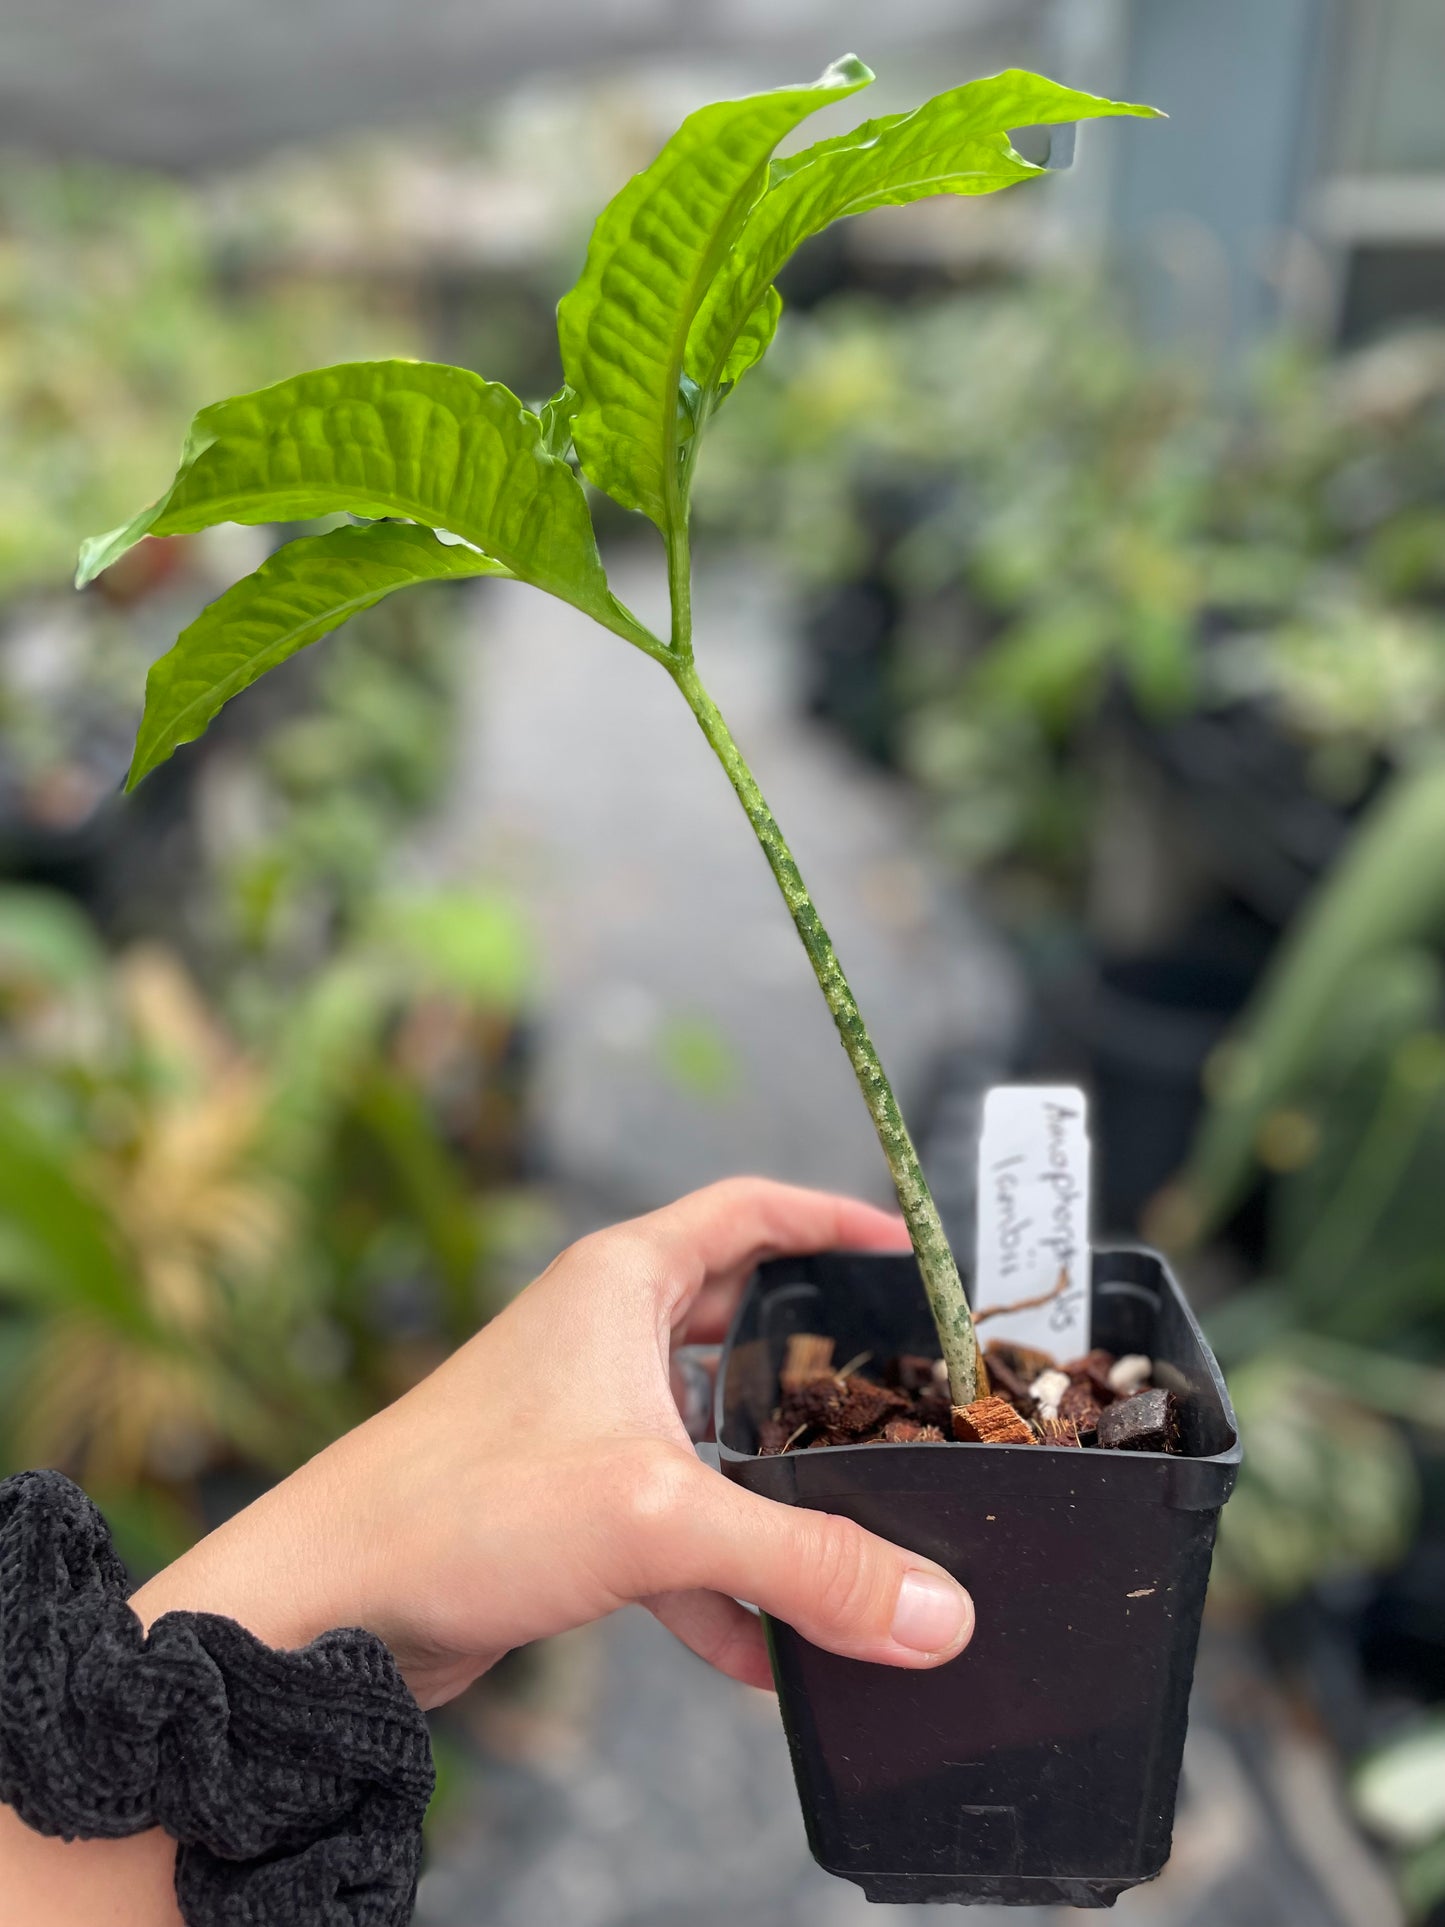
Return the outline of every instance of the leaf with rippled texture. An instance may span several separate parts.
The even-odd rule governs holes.
[[[975,195],[994,192],[1044,173],[1013,150],[1009,129],[1115,115],[1154,117],[1158,110],[1073,90],[1031,72],[1012,70],[949,90],[910,113],[875,120],[772,165],[768,189],[750,210],[696,318],[685,359],[687,371],[705,395],[704,408],[753,364],[771,341],[772,327],[758,325],[775,277],[801,243],[842,217],[942,194]]]
[[[566,457],[572,448],[572,422],[580,403],[580,397],[565,383],[538,411],[543,444],[551,455]]]
[[[84,545],[77,581],[88,582],[144,536],[191,533],[222,522],[266,523],[308,520],[340,512],[370,518],[396,517],[456,534],[521,578],[564,599],[625,634],[624,620],[608,592],[583,488],[567,461],[546,451],[539,421],[508,389],[463,369],[422,362],[376,361],[321,369],[204,409],[195,418],[175,481],[159,501],[122,528]]]
[[[681,518],[679,399],[685,347],[694,317],[750,206],[766,185],[768,161],[779,141],[806,116],[868,84],[872,72],[851,56],[832,65],[817,83],[707,105],[688,117],[651,165],[627,184],[598,218],[582,275],[558,309],[565,378],[582,400],[572,424],[573,441],[588,479],[626,508],[641,511],[665,530]]]
[[[430,530],[404,523],[379,523],[366,527],[346,527],[290,543],[209,605],[149,671],[143,717],[127,785],[130,789],[180,745],[195,739],[226,702],[273,668],[398,589],[423,582],[508,573],[500,563],[461,543],[442,543]]]
[[[740,329],[720,370],[717,385],[719,392],[729,391],[746,372],[758,362],[771,344],[782,312],[783,302],[776,288],[769,286],[764,295]]]

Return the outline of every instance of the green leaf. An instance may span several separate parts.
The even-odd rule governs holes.
[[[198,737],[223,705],[267,672],[394,591],[425,581],[507,573],[500,563],[459,542],[441,542],[430,530],[406,523],[379,523],[366,527],[345,527],[286,545],[257,570],[210,604],[148,672],[144,712],[127,785],[131,789],[180,745]]]
[[[479,1291],[483,1228],[469,1187],[456,1157],[427,1116],[422,1093],[382,1061],[368,1068],[354,1095],[356,1115],[382,1153],[395,1198],[421,1234],[438,1275],[446,1307],[448,1332],[452,1343],[461,1343],[475,1331],[480,1312]]]
[[[1156,116],[1157,109],[1082,93],[1020,69],[952,88],[910,113],[875,120],[772,165],[769,189],[753,206],[697,316],[686,353],[686,368],[709,398],[738,379],[766,348],[773,330],[758,327],[758,311],[779,271],[803,242],[839,218],[940,194],[971,195],[990,193],[1045,172],[1014,151],[1008,129],[1111,115]]]
[[[851,56],[835,64],[815,83],[707,105],[688,117],[651,165],[627,184],[598,218],[582,275],[558,308],[559,329],[566,380],[583,400],[572,426],[575,443],[587,477],[624,507],[641,511],[664,530],[680,521],[678,396],[688,332],[710,284],[750,207],[766,184],[767,163],[777,143],[806,116],[853,93],[873,78],[868,68]]]
[[[582,399],[568,384],[564,384],[538,411],[543,442],[549,454],[564,459],[572,448],[572,424]]]
[[[783,302],[776,288],[770,286],[761,301],[744,323],[720,371],[718,382],[719,392],[728,391],[758,362],[771,344],[782,312]]]
[[[503,1014],[523,1008],[536,981],[536,965],[524,920],[514,903],[499,894],[480,895],[472,888],[386,896],[378,906],[368,933],[380,953],[399,962],[404,983],[442,986]]]
[[[95,1315],[112,1328],[143,1340],[159,1342],[160,1332],[120,1251],[113,1224],[76,1175],[67,1147],[52,1142],[22,1106],[0,1090],[0,1219],[14,1239],[11,1256],[23,1260],[24,1276],[8,1280],[16,1292],[53,1305],[63,1305]]]
[[[49,995],[99,982],[107,967],[107,955],[90,921],[71,897],[45,887],[12,884],[0,887],[0,990],[12,986],[38,989]]]
[[[1400,1891],[1411,1920],[1427,1924],[1437,1917],[1433,1911],[1445,1897],[1445,1833],[1439,1838],[1405,1856],[1399,1867]]]
[[[1355,1803],[1368,1826],[1399,1847],[1416,1848],[1445,1837],[1445,1715],[1436,1714],[1389,1741],[1366,1757],[1354,1774]]]
[[[458,535],[517,576],[572,603],[627,638],[640,642],[638,626],[609,594],[582,486],[567,462],[546,451],[539,422],[506,387],[459,368],[400,360],[345,364],[306,373],[266,389],[204,408],[194,420],[176,479],[161,500],[120,529],[83,545],[77,583],[90,581],[144,536],[190,533],[221,522],[265,523],[305,520],[340,512],[371,518],[400,518]]]
[[[88,1481],[89,1495],[102,1510],[116,1548],[133,1577],[147,1579],[177,1559],[193,1545],[203,1530],[197,1517],[173,1494],[148,1486],[124,1486]]]
[[[737,1053],[719,1027],[706,1017],[678,1013],[665,1020],[657,1040],[661,1062],[681,1091],[707,1103],[722,1100],[736,1084],[739,1066]]]
[[[1445,764],[1431,760],[1401,769],[1369,810],[1344,853],[1320,884],[1282,942],[1237,1029],[1226,1042],[1211,1088],[1211,1102],[1198,1130],[1182,1179],[1199,1234],[1219,1223],[1241,1194],[1253,1167],[1259,1126],[1269,1112],[1288,1101],[1301,1086],[1339,1020],[1342,995],[1363,964],[1445,931],[1445,870],[1438,857],[1445,840]]]

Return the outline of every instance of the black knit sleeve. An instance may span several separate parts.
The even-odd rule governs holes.
[[[178,1841],[177,1895],[184,1918],[198,1927],[398,1927],[411,1917],[420,1859],[421,1825],[434,1779],[426,1722],[383,1642],[363,1630],[333,1630],[297,1652],[274,1651],[230,1619],[203,1613],[165,1614],[146,1635],[125,1600],[126,1580],[103,1520],[84,1493],[56,1472],[26,1472],[0,1483],[0,1797],[34,1830],[66,1838],[121,1838],[160,1825]]]

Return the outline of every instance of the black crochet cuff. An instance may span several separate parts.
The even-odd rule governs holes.
[[[0,1796],[33,1830],[66,1838],[121,1838],[160,1825],[179,1842],[176,1887],[182,1914],[194,1927],[401,1927],[413,1908],[421,1851],[421,1823],[435,1781],[426,1722],[383,1642],[363,1630],[333,1630],[296,1652],[273,1651],[229,1618],[203,1613],[166,1613],[145,1633],[126,1601],[127,1580],[102,1518],[83,1492],[58,1473],[40,1470],[0,1481]]]

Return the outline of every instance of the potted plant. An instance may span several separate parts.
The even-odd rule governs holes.
[[[460,368],[394,360],[329,367],[200,411],[168,492],[126,526],[85,544],[78,580],[88,582],[143,538],[231,521],[280,522],[344,513],[366,520],[289,544],[203,612],[151,671],[130,781],[138,782],[267,670],[397,589],[427,580],[508,574],[563,598],[651,658],[671,677],[726,772],[784,896],[878,1131],[914,1246],[912,1259],[825,1258],[762,1273],[741,1309],[721,1379],[720,1440],[727,1475],[793,1501],[851,1513],[965,1574],[980,1604],[972,1653],[941,1673],[903,1676],[829,1660],[775,1627],[778,1677],[812,1841],[820,1860],[878,1897],[1106,1902],[1163,1864],[1214,1517],[1233,1477],[1234,1438],[1222,1384],[1176,1287],[1153,1256],[1100,1254],[1094,1266],[1095,1325],[1106,1344],[1158,1360],[1159,1400],[1178,1404],[1183,1454],[1089,1452],[1001,1446],[861,1445],[759,1455],[790,1336],[896,1354],[943,1352],[948,1409],[966,1415],[986,1386],[967,1297],[902,1116],[849,986],[785,839],[693,660],[688,494],[706,424],[769,345],[781,311],[774,278],[796,247],[839,217],[939,193],[989,193],[1041,173],[1013,149],[1009,129],[1154,110],[1097,98],[1017,70],[977,81],[779,160],[773,149],[814,111],[849,97],[873,77],[850,56],[813,83],[713,104],[696,112],[600,215],[580,280],[558,308],[564,387],[534,413],[504,387]],[[664,544],[672,631],[659,637],[611,593],[598,553],[584,481],[654,523]]]

